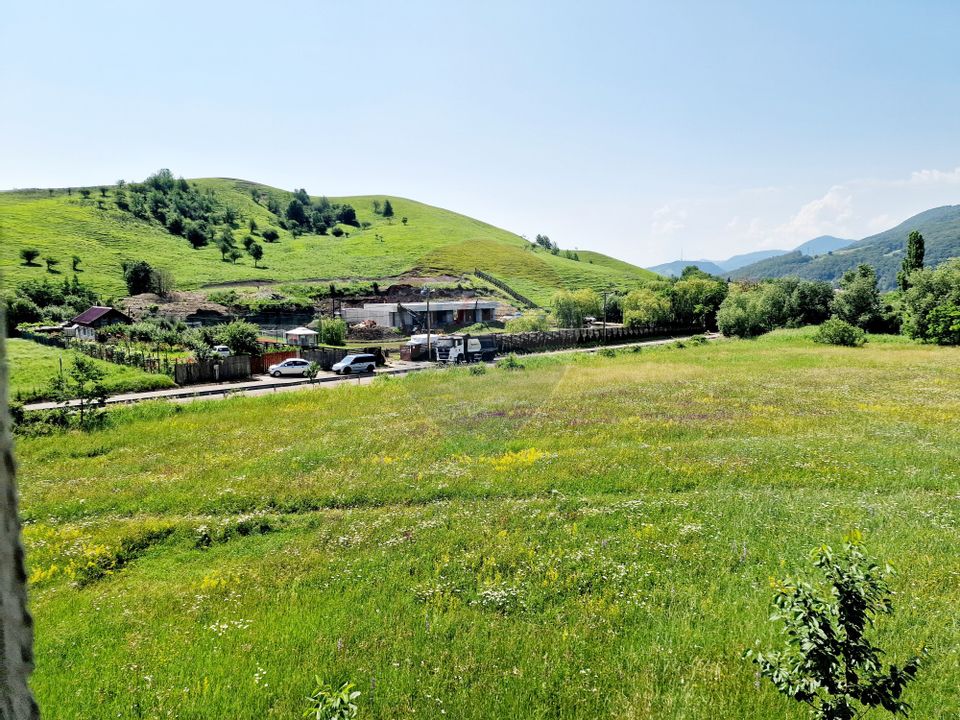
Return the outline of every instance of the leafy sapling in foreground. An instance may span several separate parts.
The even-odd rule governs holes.
[[[312,720],[350,720],[356,717],[358,708],[354,701],[360,696],[361,692],[353,690],[354,686],[351,682],[345,682],[336,689],[316,678],[316,687],[312,695],[307,698],[309,705],[303,716]]]
[[[801,580],[774,581],[776,611],[772,619],[783,623],[787,646],[781,651],[766,652],[746,651],[745,656],[757,664],[761,675],[771,680],[779,692],[810,707],[811,717],[821,720],[857,720],[876,707],[897,715],[907,716],[911,706],[901,699],[906,685],[915,678],[925,655],[924,650],[900,666],[892,664],[885,667],[881,658],[883,652],[868,639],[867,634],[878,614],[892,614],[891,594],[887,581],[893,570],[887,566],[882,568],[864,552],[859,532],[846,537],[843,551],[836,554],[826,545],[816,550],[814,564],[825,577],[826,582],[816,586]]]

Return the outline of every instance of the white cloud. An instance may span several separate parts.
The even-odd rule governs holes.
[[[651,231],[653,235],[661,237],[673,235],[686,227],[685,220],[687,216],[687,211],[680,209],[675,209],[669,205],[665,205],[655,210],[652,214]]]
[[[908,183],[912,185],[928,185],[947,184],[949,185],[960,184],[960,166],[950,171],[930,170],[922,170],[911,173]]]

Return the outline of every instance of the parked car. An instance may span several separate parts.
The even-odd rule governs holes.
[[[339,374],[344,374],[366,372],[374,372],[376,365],[376,359],[374,355],[370,354],[353,354],[345,357],[340,361],[332,366],[332,370]]]
[[[230,357],[232,353],[229,347],[225,345],[217,345],[213,347],[213,354],[218,355],[225,358]]]
[[[298,376],[307,377],[310,364],[309,361],[297,358],[291,358],[270,366],[267,371],[272,377],[289,376]]]

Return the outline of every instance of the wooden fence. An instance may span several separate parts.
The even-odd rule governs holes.
[[[281,362],[286,359],[298,357],[297,350],[287,350],[283,351],[266,352],[259,356],[251,357],[250,360],[251,372],[254,374],[264,374],[270,366]]]
[[[475,269],[473,274],[492,284],[505,292],[519,303],[527,306],[530,308],[536,308],[539,306],[528,298],[516,291],[504,282],[489,274],[479,269]]]
[[[657,336],[703,332],[702,328],[658,326],[629,327],[608,327],[605,332],[602,328],[571,329],[550,331],[491,335],[496,341],[498,354],[511,353],[521,353],[583,346],[626,343]]]
[[[151,373],[173,375],[175,364],[164,354],[152,355],[141,349],[128,348],[122,345],[103,344],[90,341],[81,341],[75,340],[68,344],[70,348],[94,358],[113,363],[138,368]]]
[[[206,382],[216,382],[239,379],[245,379],[251,377],[251,357],[246,355],[239,355],[229,357],[200,362],[178,363],[174,365],[174,380],[179,385],[185,385]]]

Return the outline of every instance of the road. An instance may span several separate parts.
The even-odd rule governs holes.
[[[303,378],[273,378],[265,375],[257,376],[248,381],[195,385],[181,388],[116,395],[107,399],[106,405],[126,404],[154,400],[168,400],[176,402],[188,402],[199,399],[212,399],[239,395],[260,396],[272,393],[306,389],[311,387],[328,389],[348,383],[357,384],[368,384],[381,375],[397,376],[438,367],[436,363],[424,362],[409,362],[393,360],[388,367],[377,370],[375,374],[339,376],[331,372],[321,372],[315,381]],[[575,353],[592,353],[602,349],[626,349],[634,347],[656,346],[689,339],[690,335],[616,345],[585,348],[574,348],[532,353],[524,357]],[[53,402],[39,402],[25,405],[23,410],[32,411],[50,410],[60,407],[76,407],[80,401],[72,401],[66,405]],[[708,340],[718,339],[720,334],[706,334]]]

